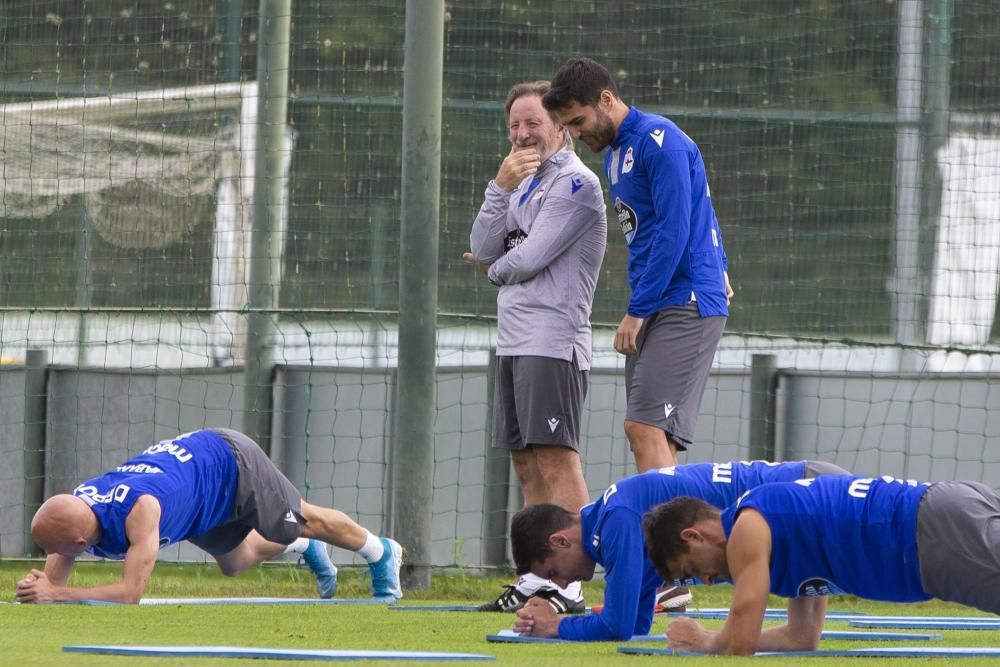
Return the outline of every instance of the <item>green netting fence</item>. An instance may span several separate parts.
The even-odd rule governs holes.
[[[680,0],[607,3],[453,0],[445,5],[439,256],[439,340],[433,510],[434,564],[487,564],[484,516],[490,466],[486,436],[496,289],[460,260],[485,187],[508,148],[500,103],[516,81],[548,78],[567,57],[586,54],[608,65],[626,102],[674,119],[702,147],[736,292],[690,461],[751,456],[753,355],[773,355],[778,369],[773,456],[826,458],[857,470],[933,478],[966,476],[1000,485],[1000,395],[996,388],[1000,260],[1000,11],[992,0],[760,0]],[[0,554],[29,552],[23,532],[33,490],[61,491],[156,439],[206,425],[241,427],[244,421],[249,231],[253,212],[259,8],[249,2],[56,2],[13,0],[0,4],[0,415],[0,456],[16,463],[0,472]],[[392,526],[393,447],[405,433],[395,432],[405,2],[302,0],[292,3],[285,193],[279,230],[281,274],[271,317],[275,368],[271,450],[311,500],[333,503],[376,528]],[[584,455],[588,482],[595,492],[632,469],[621,426],[624,410],[623,363],[609,343],[628,297],[624,240],[612,229],[594,306],[595,366],[586,412]],[[43,429],[32,423],[29,350],[45,353]],[[602,158],[579,147],[585,162],[599,172]],[[39,436],[45,444],[43,472],[31,444]]]

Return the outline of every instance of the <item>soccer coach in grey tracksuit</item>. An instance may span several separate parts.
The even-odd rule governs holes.
[[[548,89],[548,82],[530,82],[513,85],[506,98],[505,117],[512,147],[485,193],[485,199],[473,225],[466,261],[479,265],[498,288],[497,367],[493,419],[493,447],[508,449],[527,504],[554,503],[574,513],[590,500],[579,456],[580,421],[591,361],[591,308],[607,241],[606,210],[599,179],[575,154],[570,138],[553,114],[544,109],[540,100]],[[493,611],[516,611],[532,594],[541,593],[559,612],[584,611],[578,583],[561,591],[552,583],[529,574],[481,609]]]

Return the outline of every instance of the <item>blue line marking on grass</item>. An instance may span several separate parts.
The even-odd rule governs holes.
[[[64,652],[93,654],[193,658],[244,658],[286,660],[318,660],[322,661],[345,660],[353,661],[364,660],[412,661],[491,661],[496,659],[494,655],[483,654],[413,651],[363,650],[282,649],[226,646],[159,646],[69,645],[62,648]]]
[[[216,598],[142,598],[138,604],[145,606],[156,605],[296,605],[311,604],[334,605],[355,605],[388,604],[396,601],[394,597],[379,597],[355,599],[286,598],[278,597],[220,597]],[[81,604],[91,606],[114,606],[122,603],[93,600],[81,600],[65,604]]]

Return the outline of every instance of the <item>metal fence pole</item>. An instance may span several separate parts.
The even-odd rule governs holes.
[[[244,398],[244,431],[269,453],[273,397],[273,343],[281,266],[281,239],[279,234],[285,163],[291,11],[291,0],[261,0],[259,21],[258,82],[258,125],[256,129],[255,175],[249,285],[247,309],[247,333]]]
[[[30,528],[32,518],[44,500],[46,417],[48,362],[48,354],[45,350],[29,349],[26,354],[24,388],[24,412],[23,445],[24,476],[23,499],[24,514],[23,521],[23,551],[30,555],[42,555],[32,539]]]
[[[394,453],[395,536],[408,550],[408,564],[404,564],[403,583],[410,588],[430,587],[433,444],[436,397],[436,329],[440,180],[444,0],[407,0],[405,28],[399,307],[399,358],[396,442]]]
[[[777,356],[768,354],[753,354],[752,359],[751,381],[750,432],[750,458],[757,460],[774,460],[776,452],[775,428],[777,377]]]

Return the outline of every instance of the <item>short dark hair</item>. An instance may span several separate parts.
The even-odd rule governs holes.
[[[552,534],[573,524],[574,514],[555,504],[543,503],[528,506],[517,512],[512,519],[510,532],[512,553],[518,576],[530,572],[532,564],[546,559],[554,552],[549,542],[549,538]]]
[[[544,96],[542,102],[546,109],[552,111],[566,107],[574,101],[584,106],[595,106],[603,90],[608,90],[619,97],[617,88],[607,69],[599,63],[589,58],[572,58],[562,65],[552,79],[549,90]]]
[[[643,529],[648,557],[656,570],[664,580],[669,581],[678,577],[682,573],[670,573],[667,562],[689,552],[689,546],[681,536],[682,531],[703,520],[716,518],[721,514],[717,508],[702,500],[688,496],[679,496],[669,501],[655,506],[643,515]]]

